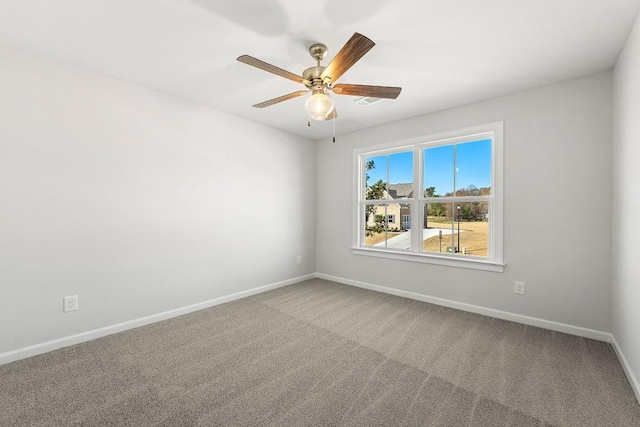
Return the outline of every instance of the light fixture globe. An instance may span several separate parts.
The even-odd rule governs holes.
[[[334,109],[334,105],[330,96],[324,89],[316,89],[306,101],[304,106],[310,117],[315,120],[326,120],[333,110]]]

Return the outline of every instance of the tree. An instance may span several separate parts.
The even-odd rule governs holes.
[[[370,186],[368,184],[369,178],[370,178],[367,172],[375,168],[375,164],[373,160],[365,162],[365,178],[366,192],[365,196],[366,200],[378,200],[383,199],[387,184],[380,180]],[[378,215],[375,219],[375,226],[368,226],[369,218],[376,212],[377,205],[367,204],[365,207],[365,234],[369,236],[375,233],[378,233],[384,230],[384,216]],[[379,216],[382,216],[382,222],[380,222]]]
[[[459,213],[461,221],[483,221],[485,218],[485,216],[488,212],[488,208],[486,203],[480,202],[469,202],[460,204],[460,209]]]
[[[368,161],[367,161],[365,165],[365,185],[367,185],[369,178],[368,171],[374,169],[375,167],[374,161],[372,160]]]
[[[472,210],[471,205],[470,203],[466,203],[461,205],[460,213],[459,214],[461,215],[461,219],[465,221],[472,221]]]
[[[378,181],[369,187],[367,187],[366,200],[378,200],[384,198],[384,192],[386,189],[386,184],[382,180],[378,180]]]
[[[427,187],[424,191],[424,196],[427,197],[437,197],[439,196],[435,195],[435,187],[431,186],[433,187]]]
[[[484,221],[488,212],[487,204],[483,202],[464,202],[460,199],[460,219],[466,221]],[[474,185],[469,185],[468,187],[455,190],[455,196],[459,197],[472,196],[487,196],[491,194],[491,187],[485,187],[479,188]],[[443,208],[443,215],[449,218],[453,217],[457,220],[456,212],[452,212],[451,204],[446,204]],[[449,192],[444,195],[444,197],[450,197],[454,196],[454,192]],[[434,210],[436,204],[429,204],[429,215],[432,215],[431,207],[434,206]],[[452,209],[455,211],[457,206]]]
[[[371,234],[376,233],[380,233],[384,231],[385,229],[385,215],[381,215],[377,214],[379,215],[375,215],[374,225],[370,228],[369,226]]]
[[[428,218],[428,216],[434,216],[438,217],[446,215],[446,210],[442,203],[435,203],[429,202],[426,214]],[[435,193],[436,188],[432,186],[433,187],[427,187],[424,191],[424,196],[429,198],[440,197],[439,195]],[[425,218],[425,227],[427,227],[427,218]]]
[[[427,215],[430,216],[442,217],[447,215],[447,210],[443,204],[441,203],[429,203],[428,206],[428,210]]]

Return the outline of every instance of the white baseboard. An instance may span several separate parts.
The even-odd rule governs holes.
[[[518,314],[478,306],[412,292],[395,289],[320,273],[317,273],[315,277],[340,283],[385,293],[416,300],[457,309],[496,318],[574,335],[606,342],[612,342],[612,337],[611,333],[566,324]]]
[[[0,354],[0,365],[23,359],[55,350],[64,347],[70,346],[120,332],[190,313],[271,290],[315,278],[315,273],[306,275],[236,293],[187,306],[152,315],[93,330],[18,349]]]
[[[640,383],[637,378],[634,374],[625,356],[614,335],[612,335],[612,345],[617,356],[620,361],[624,371],[635,394],[637,400],[640,404]]]

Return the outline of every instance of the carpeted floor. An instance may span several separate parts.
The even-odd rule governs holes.
[[[0,425],[175,426],[350,425],[359,426],[640,426],[640,407],[609,344],[554,332],[316,279],[13,363],[0,366]]]

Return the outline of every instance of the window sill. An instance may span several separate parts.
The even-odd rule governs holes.
[[[454,258],[445,256],[431,255],[420,253],[394,251],[386,249],[384,250],[369,248],[352,247],[352,254],[406,261],[440,265],[480,270],[496,272],[504,272],[504,264],[485,260],[465,258]]]

